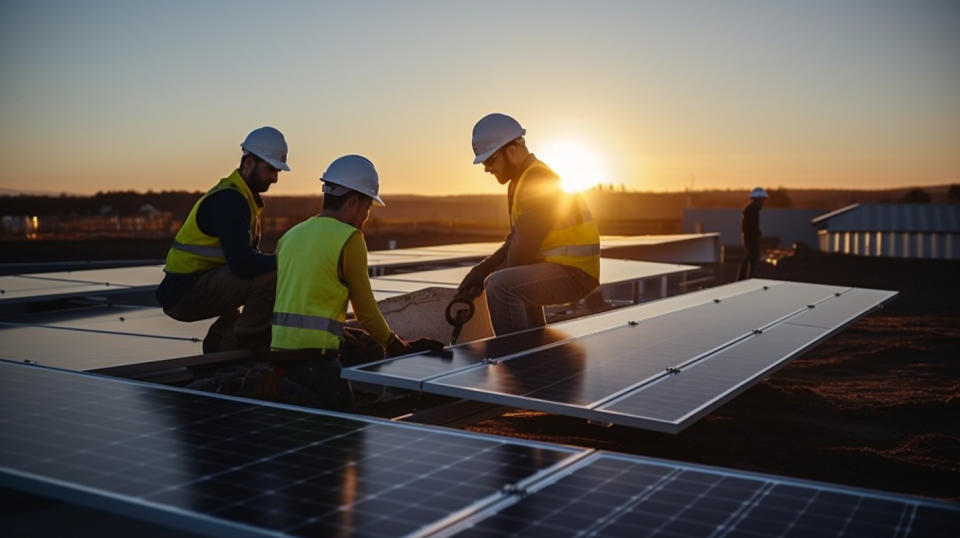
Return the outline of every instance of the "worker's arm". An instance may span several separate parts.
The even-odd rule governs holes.
[[[537,263],[539,259],[539,249],[547,235],[556,225],[558,214],[558,204],[564,197],[559,190],[559,180],[554,176],[543,175],[526,178],[523,192],[516,193],[520,215],[514,224],[505,263],[509,267]]]
[[[247,202],[239,192],[229,189],[225,189],[207,197],[201,204],[197,213],[197,225],[204,234],[218,237],[228,265],[232,274],[242,278],[249,278],[277,269],[276,256],[260,253],[251,245],[250,230],[250,210]]]
[[[390,342],[392,333],[377,304],[373,294],[368,274],[366,245],[362,234],[358,232],[353,234],[347,241],[342,251],[341,263],[343,279],[349,290],[349,296],[355,316],[362,326],[376,341],[386,348]]]

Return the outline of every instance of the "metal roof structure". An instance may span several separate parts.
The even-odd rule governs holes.
[[[956,204],[853,204],[817,217],[810,221],[817,229],[832,232],[840,231],[847,232],[901,232],[960,233],[960,205]]]

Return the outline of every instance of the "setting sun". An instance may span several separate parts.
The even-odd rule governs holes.
[[[587,190],[599,183],[609,182],[608,172],[605,163],[593,150],[586,145],[572,140],[563,140],[547,143],[536,151],[538,157],[560,175],[563,189],[569,192],[575,192]]]

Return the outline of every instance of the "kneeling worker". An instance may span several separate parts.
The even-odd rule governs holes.
[[[485,287],[487,303],[494,332],[499,335],[545,325],[543,306],[576,301],[586,296],[599,285],[599,232],[591,214],[580,194],[563,192],[559,176],[527,149],[523,136],[526,132],[514,118],[501,114],[490,114],[481,119],[474,127],[472,141],[476,164],[482,163],[485,171],[493,175],[500,184],[508,184],[507,202],[510,219],[510,232],[502,246],[470,271],[458,287],[458,298],[471,299],[480,295]]]
[[[372,204],[384,206],[379,196],[379,177],[374,165],[367,159],[358,155],[347,155],[332,162],[322,176],[324,196],[321,214],[299,223],[282,236],[277,247],[278,271],[277,290],[273,316],[271,364],[291,381],[306,389],[309,395],[296,402],[321,407],[348,410],[352,408],[353,402],[349,384],[340,378],[340,349],[349,298],[360,325],[392,356],[427,350],[440,350],[443,346],[440,342],[422,338],[408,343],[391,331],[376,303],[368,276],[366,244],[362,232]]]
[[[277,182],[279,170],[289,171],[286,142],[280,131],[271,127],[262,127],[249,133],[241,145],[243,152],[238,168],[203,195],[194,205],[176,236],[166,258],[165,277],[156,290],[156,298],[166,314],[179,321],[190,322],[218,316],[203,342],[203,353],[246,347],[265,350],[269,345],[270,326],[276,279],[276,258],[259,251],[260,231],[260,217],[264,204],[260,195]],[[237,309],[243,305],[242,315]]]

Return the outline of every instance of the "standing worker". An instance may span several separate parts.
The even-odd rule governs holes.
[[[242,156],[238,168],[212,188],[196,202],[176,236],[166,258],[165,275],[156,292],[156,298],[166,314],[179,321],[189,322],[219,316],[210,328],[203,342],[203,353],[246,347],[258,349],[269,347],[270,322],[276,283],[276,257],[259,252],[260,218],[264,203],[260,195],[278,180],[278,172],[291,170],[286,163],[288,147],[282,133],[273,127],[262,127],[250,132],[241,144]]]
[[[745,249],[745,256],[739,268],[737,281],[754,277],[760,256],[760,239],[762,235],[759,225],[760,212],[768,195],[762,187],[755,187],[750,194],[750,203],[743,209],[741,227],[743,244]]]
[[[324,182],[322,213],[295,225],[280,238],[277,250],[278,267],[276,300],[274,306],[270,360],[275,371],[306,390],[305,394],[295,395],[295,403],[345,410],[352,409],[353,401],[349,383],[340,378],[342,340],[351,336],[344,331],[348,299],[358,320],[368,334],[392,356],[428,350],[439,351],[444,346],[439,342],[423,338],[408,343],[392,332],[376,304],[368,277],[367,250],[362,231],[372,204],[385,205],[379,196],[379,176],[372,162],[360,155],[347,155],[333,161],[320,179]]]
[[[472,144],[475,155],[474,164],[483,164],[485,172],[492,174],[500,184],[508,184],[507,200],[511,229],[502,246],[470,271],[458,288],[457,298],[470,299],[478,296],[486,289],[487,303],[494,332],[499,335],[545,325],[544,305],[578,301],[599,286],[599,232],[591,214],[580,194],[563,192],[559,176],[527,149],[523,136],[526,132],[514,118],[496,113],[483,117],[473,128]]]

